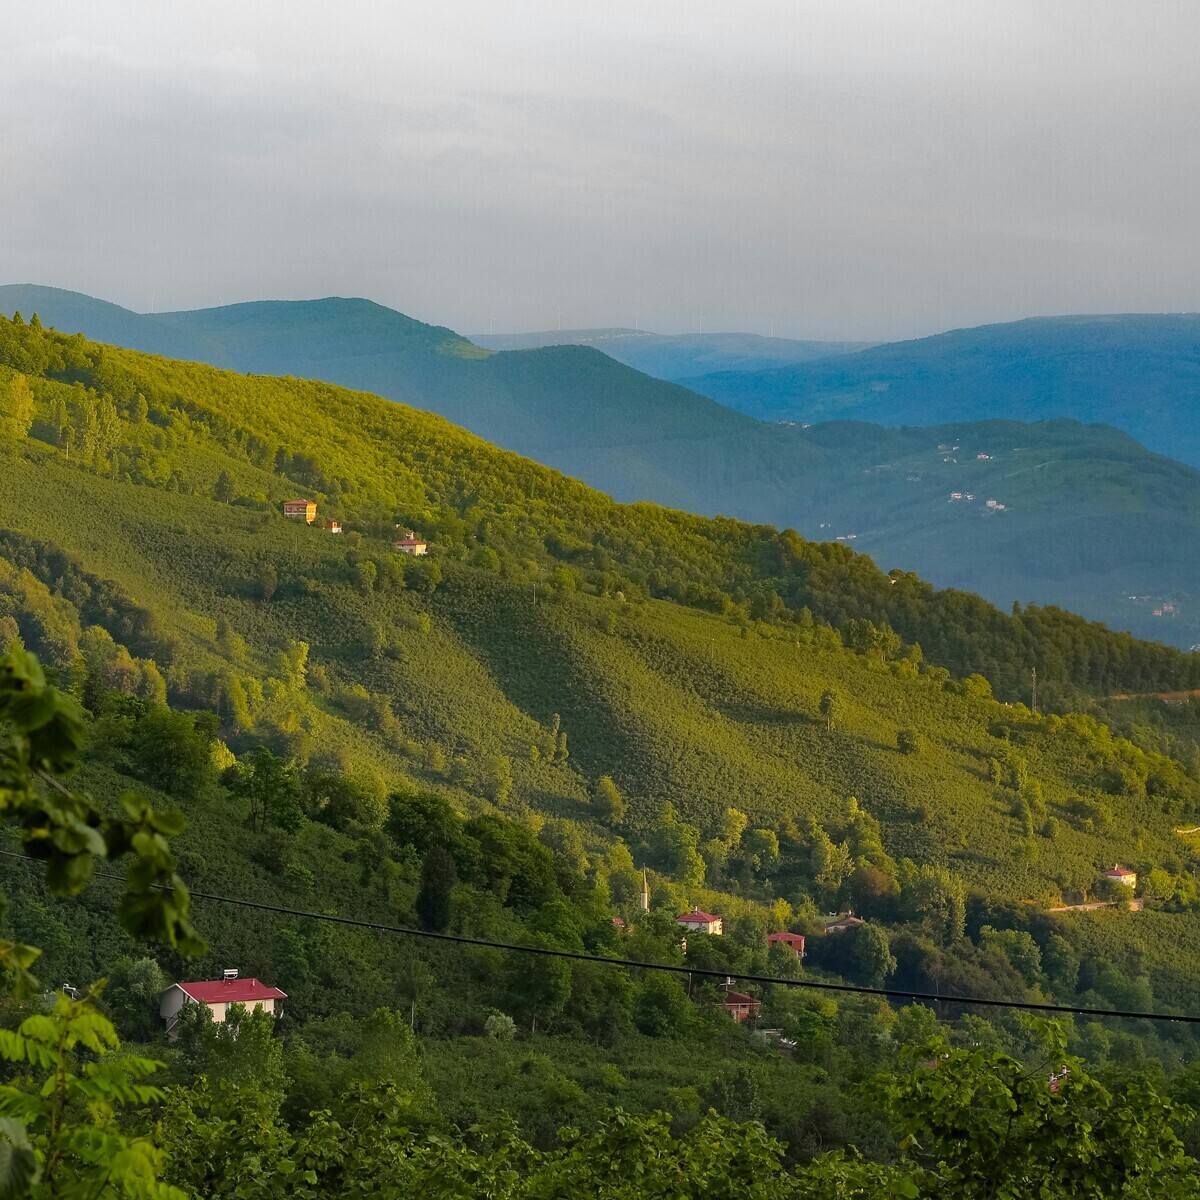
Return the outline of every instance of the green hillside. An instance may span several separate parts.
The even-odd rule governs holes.
[[[126,346],[173,354],[163,332],[192,340],[186,356],[245,371],[325,379],[439,413],[493,442],[563,471],[624,501],[647,500],[706,515],[722,514],[794,528],[810,539],[850,538],[882,566],[917,572],[939,585],[966,588],[1007,609],[1014,603],[1057,603],[1137,634],[1187,647],[1200,642],[1200,581],[1186,548],[1196,536],[1200,475],[1101,426],[1039,422],[1028,425],[964,422],[922,430],[834,422],[829,428],[766,424],[630,369],[584,345],[488,354],[448,330],[422,324],[379,305],[353,300],[253,304],[144,317],[67,292],[0,287],[0,305],[39,309],[45,320],[65,330],[103,328]],[[978,503],[947,504],[952,492],[978,493]],[[988,497],[1006,506],[999,515],[983,508]]]
[[[844,418],[896,426],[997,419],[1032,421],[1061,418],[1101,422],[1118,427],[1156,451],[1200,467],[1200,429],[1193,417],[1200,392],[1200,314],[1129,314],[1041,318],[948,332],[927,338],[878,346],[858,354],[763,371],[720,373],[686,380],[687,386],[728,405],[766,420],[786,419],[809,422]]]
[[[918,724],[948,745],[963,737],[964,700],[937,670],[922,674],[921,654],[954,667],[969,653],[1001,689],[1023,694],[1025,663],[1039,666],[1044,705],[1111,691],[1196,686],[1200,662],[1045,609],[1008,617],[966,596],[934,592],[912,577],[889,578],[844,547],[815,545],[768,528],[709,521],[647,506],[624,507],[424,414],[322,385],[241,377],[97,347],[4,323],[8,369],[31,366],[39,412],[2,482],[6,556],[40,581],[11,585],[41,622],[34,646],[66,665],[75,655],[70,632],[55,632],[63,600],[162,667],[169,694],[188,704],[219,698],[232,719],[245,722],[254,676],[268,677],[291,641],[305,641],[330,690],[328,703],[305,711],[318,728],[339,718],[336,698],[358,687],[386,697],[414,740],[480,759],[499,752],[534,779],[547,768],[521,754],[558,712],[571,737],[573,769],[546,788],[545,803],[566,807],[583,796],[568,781],[610,775],[630,794],[632,819],[648,823],[656,805],[670,800],[702,824],[719,820],[723,799],[771,821],[829,814],[847,796],[877,791],[893,833],[928,857],[955,839],[926,835],[910,818],[929,794],[963,793],[964,811],[942,817],[1002,843],[1011,818],[996,802],[980,764],[1000,750],[985,734],[1001,713],[983,702],[968,742],[953,753],[911,758],[893,750],[899,726]],[[338,537],[282,519],[278,503],[296,490],[316,494],[358,532]],[[976,862],[981,881],[1016,894],[1033,888],[1037,873],[1013,863],[1011,852]],[[397,522],[423,530],[438,552],[427,565],[391,552],[389,532]],[[817,701],[828,687],[844,698],[847,744],[814,726]],[[1083,839],[1054,857],[1077,872],[1120,851],[1119,844]],[[220,619],[246,644],[240,661],[215,641]]]
[[[0,320],[0,633],[33,649],[89,714],[80,780],[105,804],[130,787],[186,812],[179,868],[196,889],[311,911],[744,974],[800,971],[764,934],[781,926],[809,935],[806,977],[1114,1008],[1187,1009],[1200,978],[1200,961],[1178,953],[1194,941],[1196,849],[1174,829],[1200,822],[1200,772],[1161,753],[1187,749],[1192,731],[1129,713],[1123,739],[1101,721],[1100,694],[1200,685],[1197,658],[1122,636],[1052,609],[1005,615],[978,599],[882,572],[844,545],[817,545],[778,530],[615,501],[423,412],[324,384],[239,375],[113,349]],[[4,867],[8,930],[44,949],[44,979],[114,977],[104,1000],[129,1037],[153,1043],[175,1085],[162,1123],[183,1180],[203,1192],[205,1151],[234,1110],[258,1131],[324,1109],[349,1122],[362,1086],[402,1088],[422,1129],[447,1130],[507,1112],[542,1146],[563,1123],[595,1129],[612,1106],[670,1110],[687,1131],[712,1107],[732,1118],[762,1117],[800,1161],[849,1141],[885,1160],[898,1152],[878,1100],[859,1101],[856,1086],[932,1030],[923,1012],[760,987],[764,1018],[805,1047],[785,1056],[731,1023],[702,985],[586,964],[542,973],[496,951],[441,948],[196,900],[195,917],[211,948],[197,963],[146,949],[115,928],[103,880],[78,901],[53,899],[22,864]],[[291,999],[282,1049],[263,1050],[259,1032],[220,1041],[199,1029],[167,1048],[151,1014],[159,970],[210,978],[230,963],[284,986]],[[1189,1036],[1078,1021],[1071,1044],[1114,1075],[1148,1052],[1176,1073],[1194,1054]],[[1055,901],[1104,894],[1099,872],[1117,860],[1139,870],[1148,911],[1049,916]],[[1037,663],[1046,713],[993,699],[988,680],[958,667],[969,651],[1006,697],[1024,690],[1026,664]],[[690,936],[684,959],[674,915],[695,904],[726,915],[728,937]],[[1033,1053],[1025,1026],[956,1023],[957,1036]],[[343,534],[283,518],[280,503],[299,494],[347,524]],[[867,917],[866,933],[824,934],[823,914],[852,908]],[[430,539],[425,562],[392,550],[397,523]],[[652,912],[637,909],[641,867],[650,870]]]

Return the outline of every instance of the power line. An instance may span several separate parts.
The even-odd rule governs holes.
[[[436,941],[622,967],[761,984],[873,996],[885,999],[903,999],[942,1004],[953,1004],[1105,1018],[1200,1024],[1200,1014],[1172,1014],[1125,1010],[1115,1010],[993,998],[931,993],[905,989],[881,988],[819,980],[798,980],[706,968],[651,963],[573,951],[493,941],[481,938],[395,926],[332,914],[312,912],[240,898],[230,897],[189,889],[188,894],[194,898],[311,920]],[[0,850],[0,855],[30,863],[36,862],[23,854]],[[124,876],[109,872],[93,871],[94,876],[125,882]],[[160,885],[152,885],[155,890],[173,890]]]

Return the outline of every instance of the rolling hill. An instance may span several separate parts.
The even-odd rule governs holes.
[[[1007,608],[1014,603],[1056,603],[1121,628],[1186,647],[1200,642],[1200,577],[1186,548],[1195,542],[1200,511],[1200,474],[1106,427],[1069,422],[950,424],[921,430],[840,421],[810,428],[761,422],[672,384],[652,379],[584,345],[489,353],[448,330],[426,325],[364,300],[269,302],[146,317],[53,289],[0,289],[0,305],[37,311],[63,329],[104,321],[132,346],[160,354],[172,339],[188,339],[195,359],[247,372],[316,378],[365,390],[447,417],[489,441],[550,465],[626,501],[646,500],[710,516],[718,513],[795,529],[811,539],[847,539],[886,568],[913,569],[940,586],[968,588]],[[956,491],[977,500],[949,501]]]
[[[254,915],[198,897],[195,916],[212,945],[199,974],[237,963],[288,991],[287,1064],[271,1076],[298,1116],[344,1103],[353,1079],[421,1084],[421,1104],[466,1126],[502,1109],[543,1139],[567,1120],[590,1126],[606,1105],[736,1113],[749,1071],[756,1113],[796,1147],[863,1142],[871,1127],[854,1088],[902,1041],[925,1033],[872,998],[840,1001],[777,989],[764,1011],[796,1035],[837,1022],[838,1050],[807,1073],[683,990],[584,962],[552,976],[488,948],[430,945],[289,915],[295,908],[398,926],[424,921],[434,851],[455,850],[443,888],[447,929],[470,937],[610,952],[747,974],[800,968],[767,956],[765,930],[788,922],[810,933],[809,978],[893,979],[897,986],[1121,1007],[1187,1008],[1200,981],[1195,929],[1195,845],[1174,831],[1200,815],[1198,771],[1160,753],[1168,739],[1134,721],[1127,741],[1103,723],[1105,693],[1200,686],[1200,657],[1137,641],[1053,609],[1003,613],[974,596],[936,590],[912,575],[886,576],[846,545],[809,543],[789,532],[638,504],[626,505],[417,409],[323,383],[240,374],[100,345],[0,319],[0,635],[19,636],[90,711],[82,783],[106,803],[132,788],[186,812],[179,867],[196,892],[247,898],[278,910]],[[103,999],[145,1036],[157,1010],[149,952],[116,930],[102,880],[81,900],[54,900],[26,864],[6,860],[9,931],[45,948],[48,972],[113,979]],[[1049,915],[1046,906],[1096,886],[1098,869],[1116,860],[1144,873],[1152,900],[1146,912]],[[1112,1036],[1079,1023],[1092,1059],[1183,1055],[1177,1033]],[[696,903],[727,914],[728,938],[689,937],[684,961],[674,914]],[[167,1056],[183,1089],[222,1063],[183,1040]],[[283,517],[280,503],[300,494],[347,525],[343,534]],[[850,906],[869,914],[873,935],[822,935],[821,913]],[[991,696],[1018,697],[1029,665],[1038,666],[1043,714]],[[425,562],[393,549],[397,523],[429,537]],[[260,767],[277,784],[256,820],[252,789]],[[655,905],[644,915],[632,895],[646,865]],[[522,1036],[492,1037],[488,1021],[513,1012]],[[988,436],[996,461],[1018,452],[999,427]],[[871,965],[840,949],[862,944],[884,952]],[[155,955],[173,974],[188,968],[169,950]]]
[[[1086,703],[1106,691],[1198,686],[1200,658],[1141,643],[1049,609],[1008,616],[967,595],[934,591],[914,576],[887,577],[846,546],[812,544],[772,528],[697,517],[643,504],[626,506],[419,411],[327,385],[240,375],[93,345],[0,321],[0,374],[34,380],[37,411],[27,436],[5,436],[0,488],[4,607],[39,654],[68,669],[92,624],[144,661],[156,661],[173,702],[219,708],[235,742],[253,730],[300,754],[334,740],[359,760],[402,771],[408,742],[480,763],[505,754],[525,802],[561,817],[579,813],[589,781],[608,773],[630,796],[630,830],[648,830],[664,800],[707,829],[731,802],[764,822],[830,814],[851,793],[877,813],[890,837],[924,860],[949,855],[984,886],[1012,896],[1043,887],[1047,876],[1013,857],[1007,807],[997,805],[982,765],[1002,750],[1004,714],[980,680],[956,686],[942,669],[923,669],[913,644],[960,676],[979,666],[1002,692],[1036,662],[1046,704]],[[1077,790],[1098,789],[1122,751],[1095,749],[1094,775],[1071,766],[1089,735],[1015,715],[1021,744],[1063,806]],[[1120,848],[1120,828],[1110,833],[1066,833],[1049,869],[1065,888]],[[315,495],[354,530],[340,537],[281,517],[279,503],[297,493]],[[572,749],[553,766],[527,754],[558,713]],[[436,547],[428,564],[392,551],[395,522],[418,527]],[[831,741],[812,718],[824,689],[842,697],[841,734]],[[911,759],[893,749],[900,725],[914,725],[941,750]],[[1137,816],[1171,847],[1170,816],[1147,801]],[[300,688],[289,646],[308,646]],[[936,795],[937,810],[914,824],[913,811]],[[364,716],[381,702],[400,722]],[[971,826],[971,848],[957,842],[950,829]]]
[[[673,381],[703,374],[730,371],[754,371],[859,351],[874,343],[804,341],[741,333],[666,335],[626,328],[605,328],[512,334],[470,334],[470,341],[496,351],[532,349],[553,345],[588,345],[635,369],[656,378]]]
[[[723,372],[687,380],[687,386],[738,409],[767,420],[789,419],[804,422],[850,419],[895,426],[995,419],[1030,421],[1065,417],[1114,425],[1155,450],[1200,466],[1200,315],[1184,313],[1041,318],[953,331],[921,339],[878,346],[853,355],[751,373]]]

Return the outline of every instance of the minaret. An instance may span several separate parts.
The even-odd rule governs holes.
[[[650,905],[650,896],[647,873],[645,867],[643,870],[643,880],[640,903],[642,911],[649,911]]]

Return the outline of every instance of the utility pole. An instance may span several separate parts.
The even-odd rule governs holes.
[[[1037,703],[1037,673],[1036,666],[1031,666],[1031,705],[1032,711],[1036,714],[1038,710]]]

